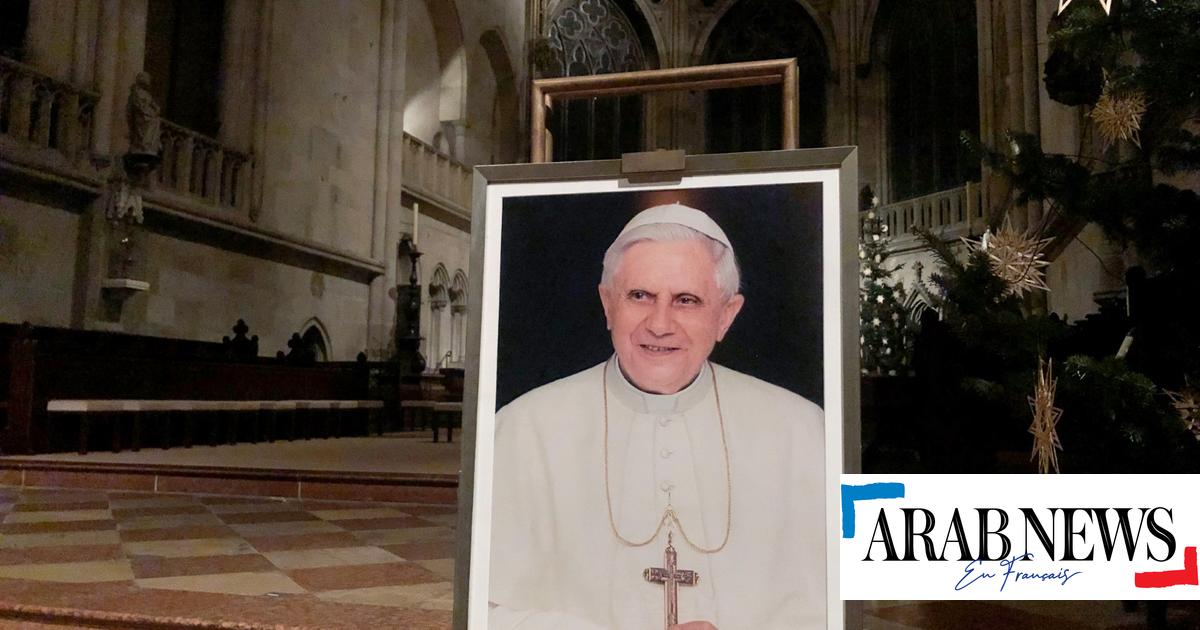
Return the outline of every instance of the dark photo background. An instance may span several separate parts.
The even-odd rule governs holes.
[[[605,361],[613,351],[597,291],[604,253],[628,220],[642,209],[676,201],[708,212],[727,234],[739,261],[745,305],[723,341],[717,344],[710,360],[791,390],[818,404],[823,404],[821,183],[807,183],[659,191],[640,191],[505,198],[502,219],[497,391],[497,410],[527,391]]]

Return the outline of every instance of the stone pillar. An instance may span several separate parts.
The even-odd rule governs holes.
[[[117,77],[121,0],[106,0],[100,3],[97,34],[98,33],[94,72],[95,82],[100,95],[93,121],[93,151],[98,155],[111,159],[112,151],[113,124],[118,92]]]
[[[124,154],[128,148],[129,136],[126,121],[126,107],[129,88],[135,81],[137,74],[142,71],[144,64],[145,43],[148,5],[148,0],[121,0],[117,54],[115,107],[111,113],[112,142],[111,149],[114,154]],[[153,77],[153,81],[162,81],[164,77]]]
[[[1040,115],[1037,93],[1041,72],[1037,54],[1037,24],[1034,0],[977,0],[977,22],[979,61],[980,134],[985,143],[1007,150],[1006,131],[1037,133],[1040,129]],[[1011,207],[1010,198],[1013,187],[1005,178],[985,167],[982,174],[985,214],[990,222],[999,222],[1007,208],[1016,228],[1022,229],[1040,220],[1041,210],[1034,205]]]
[[[74,59],[74,38],[69,34],[73,33],[75,26],[76,0],[35,0],[29,3],[29,19],[26,37],[26,63],[59,80],[68,81],[72,78],[72,66]]]
[[[251,114],[250,153],[259,162],[251,171],[249,208],[251,220],[257,221],[263,209],[263,191],[265,168],[262,168],[266,144],[269,92],[271,73],[270,63],[273,40],[272,36],[273,0],[261,0],[257,26],[257,34],[254,46],[256,51],[254,77],[253,108]]]
[[[98,0],[76,0],[74,27],[73,55],[71,81],[77,86],[93,87],[95,81],[95,53],[97,48],[98,30],[98,22],[101,9]]]

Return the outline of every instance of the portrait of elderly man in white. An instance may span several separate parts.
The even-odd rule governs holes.
[[[530,629],[727,630],[823,628],[825,623],[824,472],[823,412],[817,405],[787,390],[708,361],[710,353],[734,323],[747,298],[739,292],[739,272],[732,245],[723,230],[705,212],[674,203],[643,210],[628,223],[605,253],[599,293],[615,354],[599,365],[530,391],[496,412],[489,627]]]

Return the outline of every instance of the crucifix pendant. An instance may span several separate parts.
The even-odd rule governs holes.
[[[678,614],[677,589],[678,585],[687,586],[693,586],[697,584],[699,579],[699,574],[693,570],[677,569],[677,554],[675,549],[672,545],[672,536],[669,530],[668,535],[668,543],[664,552],[664,568],[653,567],[645,569],[643,575],[645,580],[654,583],[664,584],[664,628],[668,629],[673,626],[678,624]]]

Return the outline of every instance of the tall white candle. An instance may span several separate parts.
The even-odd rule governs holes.
[[[413,243],[415,247],[419,242],[419,219],[420,215],[419,210],[419,203],[415,202],[413,204]]]

